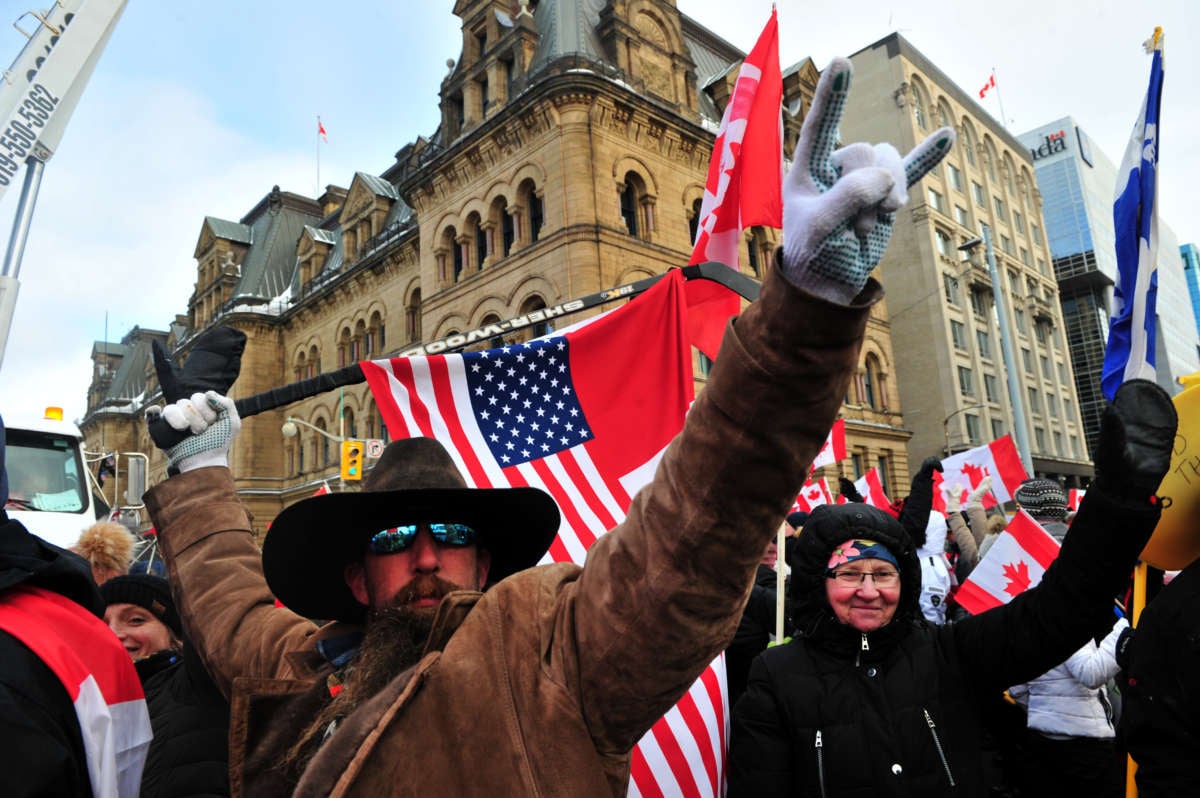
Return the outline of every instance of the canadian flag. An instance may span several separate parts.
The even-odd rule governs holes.
[[[320,487],[317,488],[311,496],[316,496],[327,495],[332,493],[327,481],[323,481]]]
[[[796,498],[789,513],[799,511],[811,512],[815,507],[825,504],[830,504],[834,502],[831,490],[825,478],[814,481],[807,481]]]
[[[845,423],[844,419],[838,419],[834,423],[827,438],[810,466],[810,470],[842,461],[846,458]]]
[[[1028,477],[1010,434],[984,445],[965,451],[942,460],[943,472],[934,472],[933,508],[945,513],[945,503],[941,487],[943,483],[966,485],[959,501],[965,505],[967,493],[979,485],[986,475],[992,477],[992,491],[983,497],[984,508],[1009,501],[1018,486]]]
[[[996,82],[994,72],[979,91],[979,95],[980,99],[985,99],[987,92],[996,87]]]
[[[691,265],[715,260],[737,270],[742,230],[755,225],[782,228],[782,80],[778,50],[779,40],[777,14],[774,10],[753,48],[744,60],[724,112],[714,145],[698,219]],[[688,330],[692,343],[709,357],[716,357],[727,319],[741,309],[738,295],[711,281],[697,280],[686,283],[689,312]]]
[[[967,611],[976,614],[1007,603],[1016,596],[1039,583],[1046,570],[1057,555],[1060,547],[1058,542],[1030,516],[1023,510],[1018,512],[957,592],[954,599]]]
[[[322,140],[326,143],[328,143],[327,133],[319,116],[318,117],[318,133]]]
[[[884,510],[888,511],[892,502],[884,492],[878,467],[870,469],[870,470],[854,483],[856,488],[866,503]]]
[[[1068,489],[1068,507],[1070,511],[1077,511],[1086,493],[1086,490],[1076,489]]]
[[[137,797],[146,755],[153,734],[140,680],[128,654],[102,620],[64,596],[39,587],[19,585],[5,592],[0,602],[0,627],[31,649],[58,678],[74,704],[85,754],[92,794],[101,798]]]

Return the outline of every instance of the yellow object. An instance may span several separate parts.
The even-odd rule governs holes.
[[[353,440],[341,442],[341,479],[346,480],[362,480],[362,471],[364,444],[360,441]]]
[[[1200,387],[1195,378],[1200,375],[1192,375],[1179,381],[1190,386],[1172,399],[1180,419],[1170,469],[1157,492],[1159,496],[1169,500],[1154,533],[1141,555],[1141,559],[1153,566],[1165,570],[1179,570],[1200,557]]]
[[[49,406],[45,408],[44,417],[46,420],[63,421],[63,409],[60,407]]]

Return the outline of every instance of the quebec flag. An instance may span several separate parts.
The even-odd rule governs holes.
[[[1115,241],[1119,275],[1114,290],[1114,305],[1102,373],[1102,391],[1111,402],[1118,387],[1127,380],[1136,378],[1155,379],[1155,341],[1158,239],[1156,178],[1161,96],[1164,78],[1161,28],[1156,28],[1153,38],[1146,43],[1152,59],[1148,91],[1119,170],[1114,207]]]

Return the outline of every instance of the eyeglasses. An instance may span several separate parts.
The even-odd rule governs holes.
[[[893,588],[899,585],[900,575],[898,571],[892,570],[866,571],[850,570],[840,570],[828,574],[828,578],[835,580],[840,587],[856,588],[863,584],[867,577],[871,577],[876,588]]]
[[[367,549],[372,554],[388,554],[401,552],[409,548],[421,526],[426,527],[435,541],[442,546],[462,547],[474,544],[479,536],[475,529],[468,525],[457,523],[425,523],[402,525],[382,530],[374,534],[368,542]]]

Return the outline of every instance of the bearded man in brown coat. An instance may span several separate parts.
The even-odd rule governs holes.
[[[681,696],[732,638],[764,546],[785,515],[837,412],[855,367],[870,308],[883,294],[868,274],[883,254],[896,210],[907,201],[907,188],[935,165],[951,147],[954,132],[943,128],[903,159],[890,145],[833,147],[851,76],[850,62],[838,58],[821,79],[785,185],[784,245],[756,301],[726,332],[719,359],[683,430],[666,451],[652,483],[635,497],[624,521],[592,545],[585,565],[535,565],[551,542],[560,522],[552,499],[535,489],[469,489],[441,444],[424,438],[391,443],[361,494],[321,496],[291,506],[274,521],[260,558],[226,464],[226,451],[240,424],[231,401],[215,392],[177,400],[154,422],[189,434],[166,449],[176,474],[147,495],[188,635],[232,704],[231,775],[234,788],[250,794],[358,795],[619,796],[627,791],[632,747]],[[333,619],[321,628],[307,618]]]

